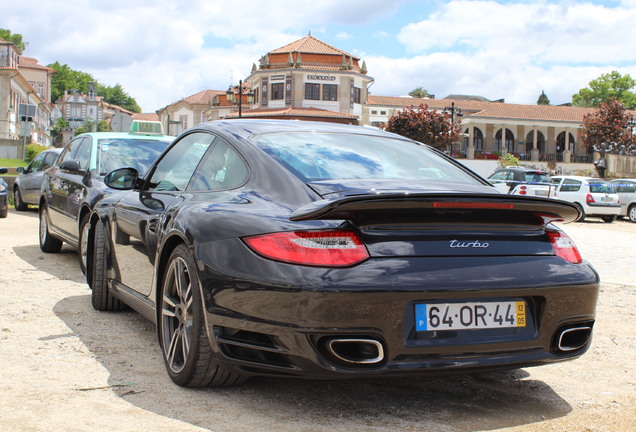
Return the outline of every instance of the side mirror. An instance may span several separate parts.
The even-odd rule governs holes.
[[[135,188],[140,182],[139,175],[138,171],[134,168],[123,168],[117,169],[107,174],[104,178],[104,183],[109,187],[113,189],[120,190],[131,190]]]
[[[23,167],[17,167],[16,170],[19,174],[20,173],[26,172],[25,168]]]
[[[61,163],[60,168],[63,171],[75,172],[76,173],[81,171],[80,164],[78,160],[66,160]]]
[[[0,168],[0,174],[5,174],[9,171],[8,170],[7,168]]]

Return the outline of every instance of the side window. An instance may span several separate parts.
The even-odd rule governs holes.
[[[81,170],[87,170],[90,168],[90,164],[92,145],[92,140],[89,138],[85,138],[79,146],[75,154],[74,159],[78,160]]]
[[[201,166],[197,172],[187,190],[199,191],[204,190],[219,190],[232,188],[240,186],[247,180],[248,174],[248,169],[246,164],[237,151],[223,140],[217,137],[211,149],[206,155]]]
[[[82,136],[81,138],[77,138],[71,141],[66,147],[61,154],[58,160],[58,165],[62,163],[63,161],[67,160],[71,160],[75,158],[75,155],[80,145],[84,139]]]
[[[192,176],[208,148],[215,138],[212,134],[200,132],[196,132],[185,136],[170,149],[158,163],[148,185],[149,190],[162,191],[184,191]]]
[[[58,156],[58,154],[54,152],[48,152],[45,157],[43,165],[41,168],[43,170],[47,169],[52,166],[55,162]]]
[[[46,154],[41,153],[35,157],[32,161],[28,168],[29,172],[38,172],[42,170],[42,168]]]
[[[501,171],[496,173],[491,176],[491,180],[507,180],[511,179],[512,175],[512,173],[508,171]]]
[[[575,192],[580,190],[582,182],[577,180],[571,179],[564,179],[563,183],[558,191],[563,192]]]

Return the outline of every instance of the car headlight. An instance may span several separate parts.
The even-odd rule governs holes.
[[[1,184],[0,185],[0,192],[2,192],[6,190],[7,188],[7,187]]]

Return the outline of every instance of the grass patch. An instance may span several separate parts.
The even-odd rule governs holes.
[[[12,168],[19,167],[25,167],[29,164],[28,163],[21,159],[0,158],[0,167]]]

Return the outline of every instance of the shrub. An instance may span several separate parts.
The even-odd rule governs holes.
[[[41,145],[35,144],[28,144],[26,148],[26,152],[25,159],[27,163],[32,161],[38,154],[47,149],[47,147]]]
[[[510,153],[507,154],[499,157],[499,165],[503,168],[510,166],[519,166],[519,160],[514,154]]]

